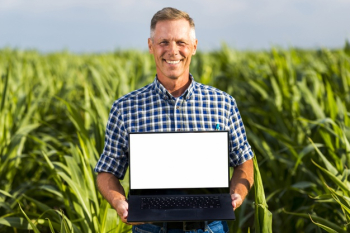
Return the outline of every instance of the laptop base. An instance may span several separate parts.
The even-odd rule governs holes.
[[[204,221],[227,220],[235,220],[235,215],[233,210],[231,198],[229,194],[213,194],[219,197],[221,205],[221,208],[209,208],[187,209],[141,209],[141,198],[144,198],[146,196],[129,196],[129,212],[127,220],[129,222],[169,222],[176,221],[174,222],[191,221]],[[157,196],[160,198],[170,196]]]

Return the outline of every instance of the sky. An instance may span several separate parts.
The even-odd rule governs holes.
[[[259,50],[268,49],[274,46],[284,47],[313,48],[325,47],[330,48],[342,48],[346,40],[350,40],[350,0],[186,0],[169,1],[161,0],[62,0],[58,1],[46,0],[0,0],[0,48],[6,47],[24,49],[36,49],[42,52],[50,52],[66,50],[77,53],[108,52],[123,49],[132,49],[147,50],[147,40],[149,36],[149,27],[151,18],[156,12],[164,7],[174,7],[187,12],[195,21],[199,50],[206,51],[218,49],[225,43],[230,47],[240,50]]]

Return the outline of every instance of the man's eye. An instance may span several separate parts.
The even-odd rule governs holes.
[[[160,44],[165,45],[169,43],[166,41],[162,41]]]

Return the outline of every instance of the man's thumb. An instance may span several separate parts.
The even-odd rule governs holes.
[[[126,218],[128,213],[127,210],[124,210],[122,215],[124,219]]]

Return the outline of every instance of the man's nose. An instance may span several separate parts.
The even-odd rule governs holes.
[[[171,42],[169,45],[169,52],[168,50],[170,56],[174,55],[177,55],[178,53],[178,47],[176,43],[177,42]]]

